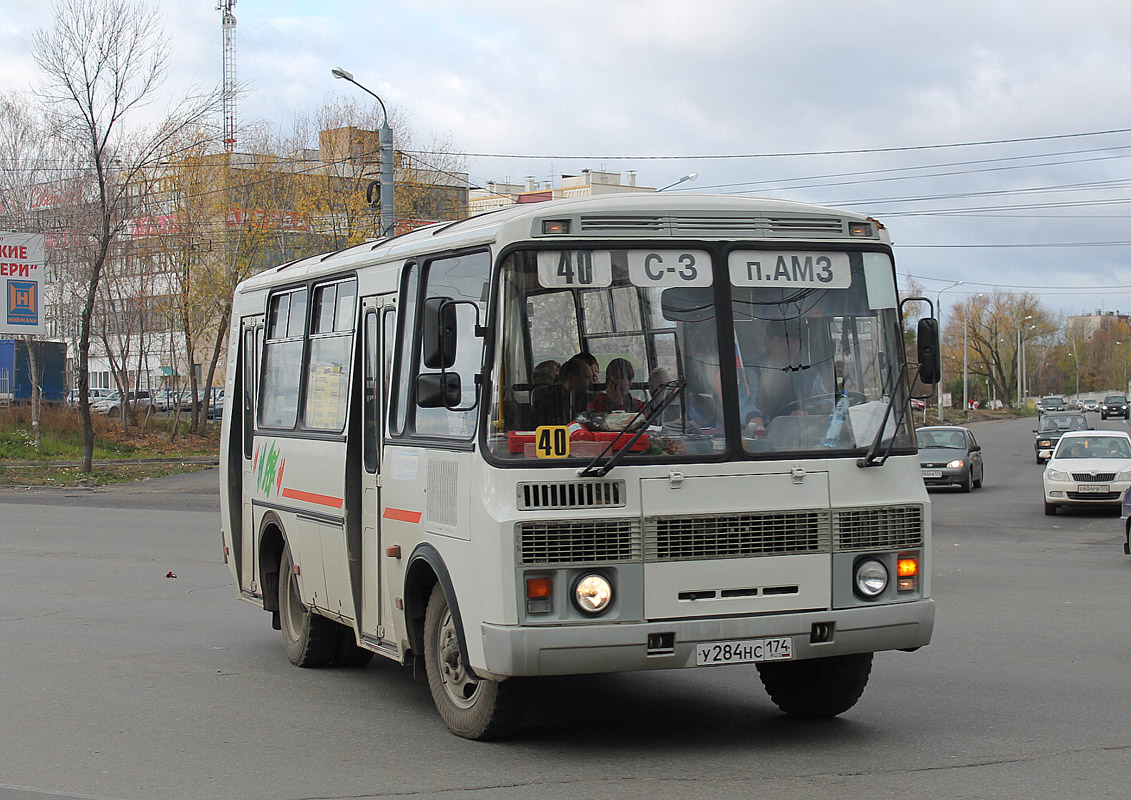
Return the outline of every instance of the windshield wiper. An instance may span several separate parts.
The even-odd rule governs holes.
[[[680,378],[661,385],[658,389],[667,390],[667,395],[662,401],[645,414],[644,409],[638,410],[624,427],[630,429],[643,414],[643,419],[636,433],[629,438],[627,442],[614,453],[605,464],[597,466],[600,461],[620,442],[624,432],[610,440],[603,450],[578,472],[578,477],[603,477],[614,469],[646,431],[650,423],[666,409],[686,385],[686,381]]]
[[[889,456],[909,407],[908,403],[903,403],[900,414],[895,423],[893,433],[882,455],[878,455],[878,451],[881,445],[886,427],[892,411],[893,401],[889,399],[878,429],[866,455],[855,463],[860,468],[879,466],[884,464]],[[907,373],[907,365],[905,361],[899,375],[889,394],[889,398],[895,398],[898,387],[902,385]]]

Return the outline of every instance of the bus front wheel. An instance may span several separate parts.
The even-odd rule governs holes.
[[[864,653],[804,660],[795,662],[787,661],[761,662],[757,666],[761,680],[774,703],[785,713],[791,716],[806,718],[823,718],[835,716],[851,708],[861,696],[869,678],[873,653]]]
[[[287,544],[284,548],[280,562],[279,579],[279,594],[280,626],[285,650],[290,661],[296,666],[308,668],[324,667],[330,663],[339,648],[340,634],[338,623],[313,613],[303,605],[300,596],[291,553]]]
[[[510,732],[515,726],[519,709],[517,698],[518,682],[514,680],[499,682],[473,677],[464,663],[459,639],[460,635],[441,585],[437,584],[433,589],[426,609],[424,650],[426,670],[430,692],[442,719],[453,733],[466,739],[481,740],[498,738]]]

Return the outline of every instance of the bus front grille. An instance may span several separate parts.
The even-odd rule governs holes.
[[[798,510],[800,511],[652,517],[645,520],[645,560],[652,562],[735,558],[822,553],[830,552],[830,520],[828,510]]]
[[[521,522],[516,525],[516,538],[518,562],[523,565],[555,565],[599,563],[622,563],[639,562],[641,558],[641,541],[639,519],[596,519],[592,520],[554,520]]]
[[[611,480],[607,481],[572,481],[545,483],[518,483],[517,488],[517,501],[519,510],[546,510],[576,508],[611,507],[623,507],[625,503],[625,484],[623,480]]]
[[[835,510],[833,519],[834,543],[836,551],[881,550],[892,550],[921,547],[924,540],[923,519],[923,507],[919,505],[876,507]]]

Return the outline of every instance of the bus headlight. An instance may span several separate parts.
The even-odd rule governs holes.
[[[888,570],[882,562],[873,558],[869,558],[858,563],[855,572],[855,584],[857,592],[862,596],[868,598],[874,598],[881,594],[887,587],[889,579]]]
[[[573,598],[575,606],[584,613],[590,615],[597,615],[603,613],[610,606],[613,595],[613,590],[610,581],[603,575],[599,573],[590,573],[581,576],[574,585]]]

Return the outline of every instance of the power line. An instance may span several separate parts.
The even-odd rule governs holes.
[[[1043,162],[1034,164],[1012,164],[982,169],[961,170],[915,175],[906,175],[855,181],[820,183],[796,186],[784,186],[780,184],[806,180],[822,180],[834,178],[853,177],[938,168],[988,164],[1056,156],[1128,150],[1131,146],[1121,146],[1113,148],[1097,148],[1028,155],[909,166],[779,179],[701,186],[695,189],[721,189],[744,186],[749,187],[763,186],[776,191],[791,191],[797,189],[849,185],[937,177],[943,177],[1039,167],[1086,163],[1128,157],[1124,154],[1090,158]],[[693,190],[676,189],[677,192]]]
[[[652,155],[565,155],[485,153],[465,153],[466,157],[508,159],[603,160],[607,161],[626,160],[716,160],[801,157],[919,151],[993,145],[1059,140],[1125,133],[1131,132],[1130,128],[1075,133],[939,144],[834,150],[754,153],[656,156]],[[408,152],[421,155],[437,155],[440,151],[417,150]]]

